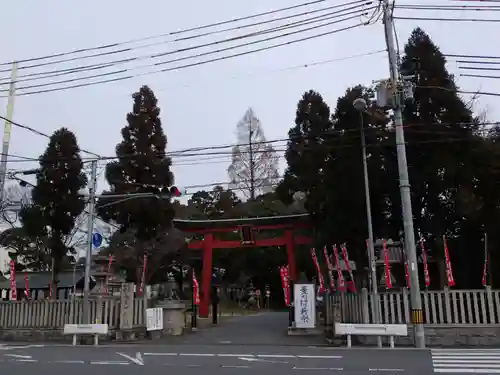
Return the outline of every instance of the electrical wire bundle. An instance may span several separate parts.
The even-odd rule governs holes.
[[[500,72],[500,56],[475,55],[451,54],[446,56],[453,58],[458,65],[459,70],[466,73],[460,73],[461,77],[483,78],[486,79],[500,79],[500,73],[497,73],[494,75],[476,74],[471,72]]]
[[[474,12],[479,13],[489,18],[475,18],[453,17],[427,17],[405,16],[405,15],[394,17],[396,19],[407,20],[430,21],[453,22],[464,22],[487,23],[496,23],[500,22],[497,16],[500,9],[500,5],[491,5],[491,3],[495,3],[495,1],[470,1],[473,2],[481,2],[481,5],[473,4],[457,4],[468,2],[464,1],[458,0],[456,5],[442,4],[444,5],[434,4],[399,4],[395,5],[395,9],[406,11],[421,11],[446,12],[460,12],[461,16],[465,12]],[[483,5],[484,3],[488,3],[488,5]],[[490,18],[489,16],[492,16],[496,18]]]
[[[18,60],[20,75],[15,79],[17,96],[23,96],[65,90],[132,79],[138,77],[169,72],[207,64],[256,53],[331,35],[374,23],[380,6],[377,0],[356,0],[305,11],[297,9],[325,2],[327,0],[317,0],[289,7],[159,35],[89,48],[82,49],[22,60]],[[6,77],[0,80],[0,97],[7,97],[10,80]],[[151,54],[141,54],[136,51],[164,45],[168,48]],[[10,71],[8,62],[0,64],[0,73],[6,73]],[[197,44],[186,46],[179,45],[187,41],[196,41]],[[130,66],[143,61],[148,61],[143,65]],[[205,40],[216,35],[217,39]]]

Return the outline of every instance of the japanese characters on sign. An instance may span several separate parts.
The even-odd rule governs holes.
[[[163,330],[163,309],[161,308],[147,308],[146,311],[147,331]]]
[[[134,297],[134,284],[130,283],[123,283],[121,287],[121,297],[120,320],[120,329],[124,330],[133,329],[133,315],[134,311],[133,307]]]
[[[288,266],[285,266],[280,268],[280,273],[282,284],[282,289],[283,287],[285,305],[288,306],[290,305],[290,285],[288,271]]]
[[[314,284],[294,284],[294,304],[295,322],[296,328],[314,328],[316,323],[316,304],[315,291]]]

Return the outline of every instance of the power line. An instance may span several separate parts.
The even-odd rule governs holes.
[[[463,5],[459,6],[455,5],[436,5],[408,4],[404,4],[402,5],[397,5],[394,7],[398,9],[409,10],[428,10],[451,11],[500,11],[500,6],[494,5]]]
[[[53,82],[16,87],[16,91],[49,86],[66,83],[70,83],[83,80],[88,80],[113,75],[121,74],[147,68],[155,67],[176,62],[188,60],[197,57],[201,57],[227,51],[280,38],[331,25],[331,23],[327,23],[318,26],[296,31],[297,32],[288,33],[267,38],[230,47],[184,57],[173,60],[162,61],[151,64],[146,64],[141,66],[125,69],[116,70],[111,72],[99,73],[94,75],[79,77]],[[344,16],[352,15],[356,15],[355,19],[361,10],[357,9],[352,11],[346,12],[343,10],[330,13],[334,14],[328,17],[320,16],[321,18],[310,20],[296,22],[276,28],[260,31],[256,33],[220,40],[179,49],[159,54],[154,55],[154,58],[181,53],[207,47],[214,46],[266,34],[289,29],[293,29],[298,26],[309,25],[322,21],[340,18]],[[15,82],[26,81],[30,81],[44,79],[47,77],[34,77],[18,80]],[[0,92],[8,92],[8,89],[2,89]],[[107,64],[106,69],[114,65],[112,64]],[[134,59],[126,59],[128,62]]]
[[[452,22],[465,22],[492,23],[496,23],[500,22],[500,19],[495,19],[473,18],[444,18],[418,17],[410,17],[398,16],[393,19],[406,20],[431,21]]]
[[[101,51],[106,49],[115,48],[130,44],[159,38],[163,38],[211,28],[221,26],[246,20],[271,15],[312,5],[325,2],[327,0],[318,0],[287,7],[246,16],[208,24],[157,35],[104,45],[88,48],[79,49],[45,56],[31,58],[17,61],[19,63],[44,60],[48,59],[76,54],[84,52]],[[24,67],[24,69],[49,65],[98,57],[127,52],[138,49],[171,42],[173,41],[163,41],[142,46],[125,48],[115,51],[107,51],[89,55],[70,58]],[[340,7],[367,2],[369,0],[356,0],[329,7],[332,9],[336,7]],[[235,30],[263,24],[258,22],[254,24],[246,25],[233,28]],[[199,35],[204,36],[216,34],[222,32],[217,30]],[[277,17],[281,19],[297,17],[301,15],[300,13],[287,17]],[[5,62],[0,65],[9,65],[13,62]],[[195,36],[180,40],[193,39]],[[310,12],[303,12],[302,15],[312,13]],[[328,7],[318,11],[329,9]]]
[[[173,151],[173,155],[166,155],[166,156],[179,158],[207,156],[228,157],[232,155],[232,148],[236,146],[249,146],[248,142],[238,144],[214,145],[213,146],[197,147]],[[446,131],[419,129],[419,127],[432,125],[445,127],[454,126],[468,126],[473,125],[483,128],[476,131],[477,135],[481,133],[485,133],[494,128],[500,126],[500,122],[474,123],[432,123],[410,124],[403,126],[406,128],[411,128],[414,133],[438,135],[449,135]],[[307,139],[309,138],[341,136],[340,140],[353,140],[359,138],[359,129],[353,128],[354,129],[333,130],[309,137],[305,136],[290,137],[258,142],[252,142],[252,145],[261,144],[265,144],[269,145],[279,143],[289,142],[295,139]],[[416,142],[411,142],[412,144],[417,143],[448,143],[462,141],[470,141],[471,139],[466,137],[464,138],[454,137],[456,138],[442,138],[435,140]],[[356,147],[352,145],[342,145],[344,144],[335,145],[329,142],[325,142],[325,147],[333,147],[337,148]],[[385,131],[389,132],[392,130],[381,127],[370,127],[366,131]],[[121,158],[117,156],[100,157],[99,161],[115,160]],[[285,152],[287,149],[274,149],[275,152]],[[389,147],[392,145],[374,145],[368,147],[386,146]],[[267,152],[267,150],[253,150],[253,152]],[[35,158],[29,158],[31,162],[40,160]],[[303,151],[313,150],[303,146]],[[351,134],[347,139],[346,134]],[[137,155],[131,155],[128,157],[134,157]],[[23,160],[16,160],[19,162]],[[285,144],[279,146],[285,146]]]
[[[347,8],[304,19],[294,22],[248,33],[240,36],[219,40],[217,43],[229,42],[266,34],[274,31],[278,31],[312,21],[324,19],[328,16],[370,5],[374,0],[357,0],[350,3],[337,5],[286,16],[235,27],[174,39],[167,42],[162,42],[159,44],[170,43],[174,43],[182,41],[196,39],[229,31],[237,31],[252,27],[260,26],[267,23],[272,23],[312,14],[345,7],[348,5],[354,5]],[[23,77],[32,77],[32,79],[40,79],[78,73],[85,71],[90,71],[104,69],[114,66],[150,59],[156,59],[170,53],[169,51],[166,52],[157,52],[153,54],[123,58],[117,60],[71,68],[61,69],[53,71],[32,73],[20,76],[16,82],[23,81]],[[80,60],[83,58],[72,58],[74,59],[61,60],[40,64],[25,66],[21,66],[20,69],[26,69],[35,68],[47,65],[63,63],[70,61]],[[205,47],[211,45],[210,43],[193,48],[183,49],[184,52],[188,50]],[[120,50],[115,53],[120,53],[129,52],[128,50]],[[94,55],[90,57],[98,57],[101,55]],[[6,72],[10,70],[6,69],[0,72]],[[147,45],[143,47],[151,47],[151,45]]]
[[[17,94],[16,96],[22,96],[46,93],[97,85],[133,79],[139,77],[179,70],[225,60],[233,58],[252,54],[306,41],[318,38],[363,26],[365,24],[356,24],[350,26],[292,40],[246,51],[223,56],[210,59],[162,69],[161,70],[151,71],[139,74],[131,75],[92,82],[77,84],[64,87],[51,88]],[[235,46],[198,54],[193,56],[189,56],[164,62],[162,64],[174,63],[180,61],[203,56],[222,52],[236,48],[244,47],[285,36],[311,30],[320,27],[328,26],[362,16],[364,14],[360,14],[344,19],[317,26],[304,30],[292,32],[285,35],[270,37],[263,40],[256,41]]]
[[[500,76],[483,75],[467,74],[460,74],[460,76],[465,77],[479,78],[496,79],[500,79]],[[500,96],[500,94],[497,95]]]
[[[460,58],[464,58],[483,59],[500,59],[500,56],[496,56],[480,55],[476,55],[458,54],[444,54],[445,57]]]
[[[5,117],[0,115],[0,119],[1,119],[8,122],[14,126],[27,130],[37,135],[43,136],[44,137],[50,139],[50,135],[49,135],[31,127],[21,124],[20,124]],[[80,149],[80,151],[84,152],[84,153],[98,157],[102,157],[100,155],[86,150],[84,149]]]

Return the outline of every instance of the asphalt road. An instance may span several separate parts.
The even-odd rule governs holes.
[[[86,347],[51,346],[41,347],[19,347],[12,349],[7,345],[0,349],[0,374],[12,370],[21,375],[37,375],[44,371],[54,374],[69,372],[73,375],[88,374],[91,370],[93,375],[97,375],[101,373],[123,375],[145,369],[148,374],[163,374],[168,370],[181,371],[183,375],[235,374],[250,372],[258,372],[263,375],[288,374],[292,372],[322,374],[337,372],[347,372],[351,374],[384,373],[402,372],[413,375],[429,374],[433,371],[430,353],[426,351],[389,349],[385,350],[370,349],[366,350],[354,349],[350,350],[322,347],[275,346],[274,347],[226,345],[147,345],[133,346],[117,345],[118,346]]]
[[[165,342],[148,342],[140,344],[123,344],[103,345],[98,347],[43,344],[0,343],[0,374],[15,372],[19,375],[37,375],[41,374],[62,375],[101,375],[122,375],[135,374],[142,368],[150,375],[163,374],[167,371],[178,371],[185,375],[196,375],[243,374],[247,372],[258,372],[262,375],[289,375],[295,373],[320,375],[341,372],[356,375],[376,373],[404,373],[410,375],[427,375],[431,373],[461,374],[466,373],[500,374],[500,349],[435,349],[429,350],[360,348],[346,349],[325,346],[322,336],[305,337],[301,336],[291,337],[286,334],[286,313],[264,313],[258,315],[233,318],[217,327],[206,329]]]

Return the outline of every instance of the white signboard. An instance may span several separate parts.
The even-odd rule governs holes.
[[[294,308],[295,324],[296,328],[315,328],[316,318],[316,304],[315,291],[314,284],[294,284]]]
[[[161,308],[147,308],[146,311],[147,327],[147,331],[163,330],[163,309]]]

